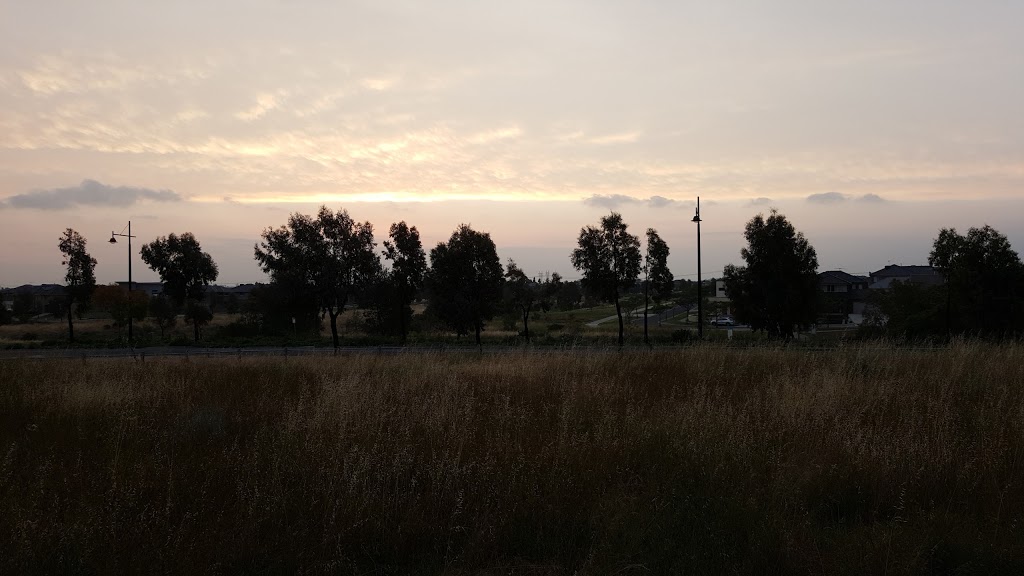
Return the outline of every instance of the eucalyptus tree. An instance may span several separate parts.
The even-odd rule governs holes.
[[[1020,315],[1021,298],[1024,294],[1024,266],[1006,236],[987,225],[980,228],[970,228],[964,236],[952,228],[940,230],[929,256],[929,263],[946,278],[946,326],[948,332],[970,332],[1001,335],[1024,329],[1024,318]]]
[[[667,265],[667,260],[669,253],[669,249],[667,245],[654,228],[649,228],[646,232],[646,249],[643,266],[644,278],[644,343],[649,345],[648,326],[648,318],[649,304],[651,299],[658,303],[671,296],[674,281],[673,276]]]
[[[380,275],[380,262],[374,250],[373,228],[369,222],[356,223],[344,208],[335,212],[322,205],[316,217],[295,213],[290,216],[287,224],[276,229],[266,229],[262,234],[262,242],[255,246],[255,259],[272,280],[299,294],[308,294],[315,302],[318,309],[330,317],[333,347],[341,345],[336,321],[351,299]]]
[[[431,269],[427,277],[427,284],[430,291],[430,307],[439,318],[460,336],[473,331],[477,345],[481,344],[481,333],[485,321],[492,318],[501,295],[503,270],[493,241],[488,233],[475,231],[469,225],[461,224],[453,233],[447,243],[439,243],[430,253]]]
[[[178,307],[186,306],[188,313],[188,319],[192,320],[195,341],[200,340],[200,327],[212,318],[211,314],[201,312],[206,294],[206,288],[217,279],[219,273],[218,268],[210,254],[202,251],[200,244],[192,233],[187,232],[180,235],[171,233],[166,237],[160,237],[148,244],[143,245],[141,252],[142,260],[160,276],[164,294],[171,298]]]
[[[70,342],[74,342],[73,315],[76,311],[80,314],[84,312],[96,287],[94,270],[97,262],[86,250],[86,240],[75,230],[68,227],[58,241],[58,247],[63,256],[63,264],[66,268],[65,281],[65,295],[66,309]]]
[[[398,317],[401,339],[403,343],[407,340],[408,324],[412,314],[410,305],[423,284],[427,271],[426,255],[421,242],[419,232],[415,226],[410,227],[404,221],[391,224],[389,232],[390,241],[384,241],[384,257],[391,264],[386,279],[394,294],[394,304],[398,310]]]
[[[583,273],[582,283],[585,290],[602,300],[614,302],[618,321],[618,346],[624,345],[624,326],[620,301],[622,293],[635,285],[640,272],[641,257],[638,237],[629,233],[627,225],[620,214],[613,212],[607,216],[601,218],[599,227],[587,226],[581,229],[578,239],[578,248],[573,251],[571,260],[575,268]]]
[[[727,265],[724,271],[726,289],[733,304],[739,322],[747,323],[755,330],[765,330],[770,337],[778,337],[788,340],[792,338],[797,327],[811,324],[815,321],[819,294],[816,252],[802,233],[798,232],[785,216],[773,209],[767,219],[760,213],[747,223],[744,234],[749,245],[740,251],[747,266]]]

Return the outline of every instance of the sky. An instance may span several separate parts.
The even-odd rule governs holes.
[[[252,256],[262,231],[283,225],[291,212],[314,214],[321,203],[373,224],[380,243],[393,221],[417,226],[428,251],[462,223],[490,233],[504,262],[511,257],[531,276],[551,272],[578,279],[568,258],[582,228],[617,210],[638,236],[653,226],[670,245],[669,265],[676,277],[696,278],[695,200],[700,197],[703,276],[714,277],[727,263],[741,264],[744,224],[756,214],[778,208],[816,248],[820,268],[863,274],[893,264],[924,264],[939,229],[991,225],[1024,250],[1024,39],[1024,3],[1013,0],[924,0],[833,2],[814,0],[633,1],[583,0],[460,1],[190,0],[157,3],[132,0],[0,0],[0,286],[64,281],[57,239],[68,226],[85,235],[101,283],[127,279],[128,245],[106,243],[132,221],[134,280],[157,280],[138,256],[139,245],[170,233],[192,232],[220,266],[220,283],[267,281]]]

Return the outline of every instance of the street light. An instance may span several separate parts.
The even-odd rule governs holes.
[[[697,224],[697,280],[698,284],[697,288],[698,302],[698,339],[702,339],[703,335],[703,307],[702,302],[703,298],[702,293],[701,262],[700,222],[701,222],[699,207],[699,197],[697,197],[696,215],[691,220]]]
[[[128,238],[128,279],[129,283],[128,292],[128,339],[129,347],[133,346],[133,325],[132,321],[133,311],[131,307],[132,303],[131,295],[133,286],[132,277],[132,257],[131,238],[136,237],[131,235],[131,224],[129,220],[127,227],[127,234],[111,232],[111,236],[109,243],[114,244],[118,243],[116,237],[124,237]]]

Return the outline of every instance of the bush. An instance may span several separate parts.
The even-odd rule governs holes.
[[[685,329],[679,329],[672,332],[671,337],[672,341],[676,343],[685,344],[699,340],[698,339],[696,332],[692,329],[683,328]]]

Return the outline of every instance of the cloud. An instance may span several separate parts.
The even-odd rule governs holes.
[[[876,194],[870,193],[857,198],[858,201],[868,203],[883,203],[888,201],[886,199]]]
[[[853,201],[865,203],[885,203],[886,199],[874,193],[869,193],[856,197],[837,192],[828,192],[826,193],[812,194],[805,199],[811,203],[826,205],[833,204],[838,204],[853,200]]]
[[[836,192],[828,192],[826,193],[821,193],[809,195],[806,199],[808,202],[818,204],[835,204],[847,201],[850,198],[844,194]]]
[[[749,205],[769,205],[774,201],[770,198],[764,197],[759,197],[750,200]]]
[[[183,200],[179,194],[170,190],[156,190],[145,188],[122,186],[111,186],[87,179],[77,186],[62,188],[33,190],[29,192],[12,196],[1,202],[0,206],[14,208],[49,210],[61,210],[79,206],[127,207],[144,200],[163,202],[177,202]]]
[[[624,204],[636,204],[642,202],[638,199],[630,196],[619,194],[602,195],[598,194],[594,194],[584,200],[584,205],[608,208],[615,208]]]
[[[629,143],[635,143],[640,136],[640,132],[635,131],[631,132],[612,134],[590,138],[587,142],[597,145],[603,145]]]
[[[279,106],[279,102],[277,96],[273,94],[261,94],[257,96],[255,104],[246,110],[236,113],[235,117],[246,122],[250,122],[258,119],[262,117]]]
[[[645,199],[619,194],[613,194],[605,195],[595,194],[583,200],[586,205],[614,209],[621,205],[630,205],[645,204],[649,207],[653,208],[680,207],[685,207],[692,204],[692,202],[681,202],[677,200],[656,195]]]

